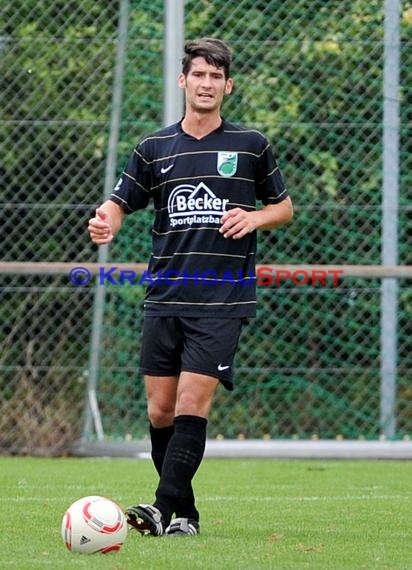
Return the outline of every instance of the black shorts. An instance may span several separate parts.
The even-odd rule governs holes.
[[[233,365],[242,325],[247,320],[243,318],[174,317],[160,317],[146,316],[144,320],[140,365],[140,373],[152,376],[172,376],[179,375],[181,371],[192,372],[206,375],[217,378],[229,390],[233,390]]]

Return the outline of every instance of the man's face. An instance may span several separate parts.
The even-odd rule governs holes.
[[[226,80],[223,68],[218,68],[213,65],[207,63],[203,57],[197,57],[192,60],[190,69],[186,77],[182,72],[179,76],[179,86],[186,90],[186,107],[201,113],[209,113],[217,110],[221,107],[224,95],[229,94],[232,90],[233,82],[230,78]]]

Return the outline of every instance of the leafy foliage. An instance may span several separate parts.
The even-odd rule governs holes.
[[[297,211],[292,225],[275,232],[260,233],[259,263],[379,264],[381,255],[381,233],[384,36],[384,3],[377,0],[304,1],[244,0],[235,3],[222,0],[185,0],[185,37],[220,36],[233,45],[235,92],[225,101],[224,116],[262,131],[272,143]],[[17,0],[5,3],[0,14],[0,103],[2,110],[0,137],[0,202],[3,214],[0,259],[16,261],[97,261],[97,248],[89,242],[85,224],[103,195],[118,35],[118,3],[95,0]],[[239,390],[242,395],[234,413],[230,436],[242,431],[249,435],[334,434],[377,436],[378,432],[379,334],[379,284],[345,280],[336,291],[259,290],[260,315],[243,340],[239,355]],[[43,392],[45,409],[51,410],[49,395],[59,390],[59,382],[71,388],[73,408],[88,367],[88,340],[93,302],[92,287],[83,295],[74,295],[61,280],[1,277],[0,339],[3,380],[0,390],[3,404],[10,403],[16,386],[29,382],[33,401]],[[164,24],[163,0],[131,0],[130,8],[117,168],[119,174],[137,140],[162,125]],[[109,432],[144,434],[144,398],[137,386],[134,353],[139,351],[143,291],[136,289],[107,291],[99,398]],[[411,208],[412,2],[404,1],[401,16],[400,246],[399,263],[411,263]],[[152,209],[127,219],[109,254],[112,262],[147,261],[150,251]],[[400,430],[410,432],[410,392],[407,385],[411,306],[409,289],[405,285],[400,293]],[[211,434],[220,434],[227,396],[218,398]],[[118,413],[133,384],[133,406],[123,418]],[[369,412],[361,401],[369,401]],[[275,351],[277,362],[269,360]]]

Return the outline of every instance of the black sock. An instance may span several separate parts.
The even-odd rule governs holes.
[[[174,433],[174,429],[175,429],[173,424],[169,426],[160,428],[155,428],[150,424],[151,451],[151,455],[154,465],[160,477],[162,469],[164,459],[167,449],[170,440]]]
[[[169,442],[175,431],[174,424],[173,425],[160,428],[156,428],[150,424],[151,451],[151,455],[154,465],[159,476],[160,477],[165,456]],[[181,517],[190,518],[199,521],[199,514],[196,508],[194,495],[191,483],[185,496],[180,498],[177,502],[175,512],[177,517]]]
[[[156,493],[156,500],[154,504],[163,514],[167,525],[173,513],[192,518],[198,519],[198,514],[194,506],[194,498],[192,504],[194,513],[180,512],[182,508],[182,503],[190,499],[191,482],[203,458],[206,440],[207,419],[201,417],[188,415],[182,415],[175,418],[174,423],[175,431],[169,442],[164,459],[159,483]]]

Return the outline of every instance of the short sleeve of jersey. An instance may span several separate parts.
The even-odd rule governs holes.
[[[144,208],[148,205],[150,198],[151,177],[149,165],[142,152],[139,144],[134,150],[130,157],[124,170],[110,196],[110,200],[122,207],[126,214]]]
[[[275,159],[270,145],[264,137],[263,142],[263,147],[258,159],[258,168],[256,182],[256,195],[258,200],[261,200],[263,204],[275,204],[281,202],[288,196],[288,192],[285,186],[283,178],[277,163]]]

